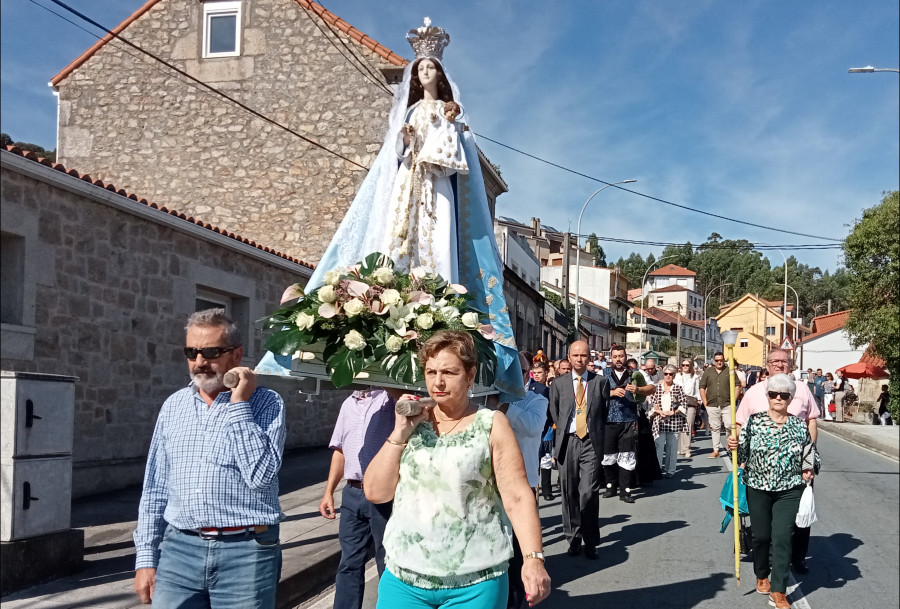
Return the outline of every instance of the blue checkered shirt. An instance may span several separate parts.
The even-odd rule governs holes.
[[[230,403],[231,390],[220,393],[209,407],[192,384],[167,398],[157,420],[149,451],[137,527],[134,534],[136,550],[136,568],[156,568],[159,558],[159,547],[167,523],[180,529],[278,524],[283,517],[279,501],[278,473],[281,465],[285,434],[285,414],[283,399],[272,390],[257,387],[249,402]]]

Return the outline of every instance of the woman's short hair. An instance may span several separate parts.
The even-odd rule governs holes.
[[[796,385],[792,376],[787,374],[777,374],[769,376],[767,383],[767,391],[789,392],[792,400],[795,395],[796,389]]]
[[[669,372],[673,373],[673,375],[678,373],[678,369],[673,365],[672,364],[668,364],[663,368],[663,372]]]
[[[463,331],[444,330],[437,332],[423,344],[419,351],[419,357],[423,366],[432,358],[444,350],[449,350],[459,358],[467,371],[477,367],[478,362],[477,353],[473,337],[467,332]]]

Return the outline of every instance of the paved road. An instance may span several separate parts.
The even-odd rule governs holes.
[[[659,481],[647,489],[632,507],[614,499],[601,500],[602,541],[597,562],[566,555],[558,500],[543,504],[541,510],[548,569],[553,580],[553,594],[540,606],[549,609],[583,609],[601,607],[736,609],[767,607],[766,598],[755,593],[752,562],[741,562],[742,582],[739,588],[734,577],[732,532],[718,533],[723,513],[717,498],[729,470],[724,459],[708,460],[709,440],[703,437],[697,444],[700,453],[691,461],[681,460],[676,479]],[[809,564],[812,571],[788,590],[795,609],[896,608],[900,599],[898,572],[900,557],[898,533],[898,462],[823,433],[818,441],[824,468],[816,484],[817,510],[820,520],[813,528]],[[367,581],[365,608],[375,607],[377,581],[372,567]],[[307,609],[331,608],[332,594],[328,591],[302,606]]]

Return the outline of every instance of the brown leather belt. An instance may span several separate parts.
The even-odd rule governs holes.
[[[354,480],[349,480],[349,479],[346,481],[348,485],[354,488],[362,490],[363,488],[363,483],[362,481]]]

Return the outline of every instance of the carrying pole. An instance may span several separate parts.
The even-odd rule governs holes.
[[[735,558],[735,570],[738,586],[740,586],[740,531],[741,523],[739,505],[738,461],[737,450],[731,452],[732,465],[733,509],[734,548]],[[727,352],[730,396],[731,428],[731,436],[737,440],[736,409],[736,399],[734,349],[734,345],[730,344],[725,347]]]

